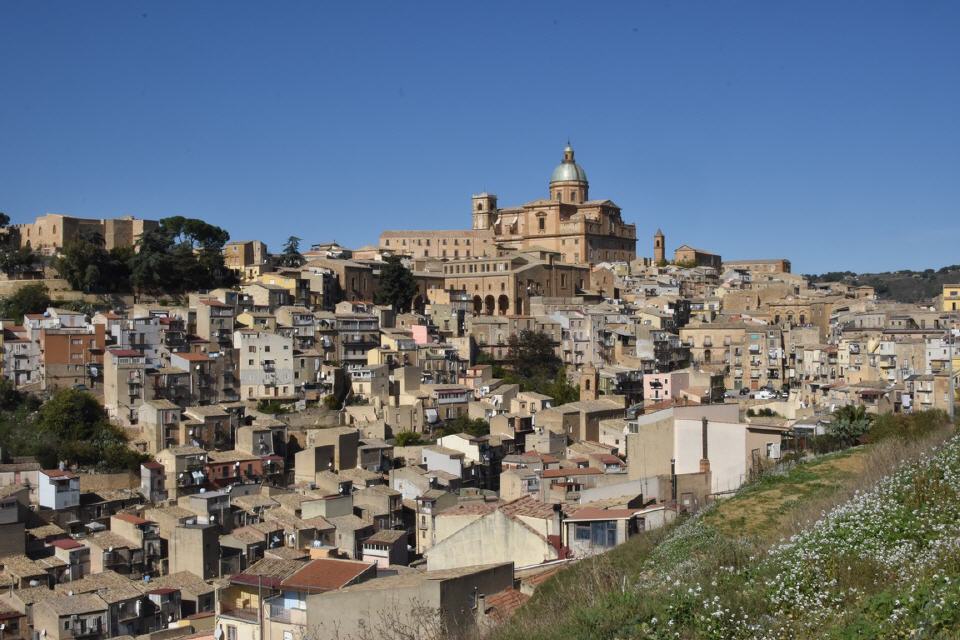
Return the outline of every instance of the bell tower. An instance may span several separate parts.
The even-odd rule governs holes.
[[[580,377],[580,400],[596,400],[598,396],[599,373],[593,364],[589,362],[582,367]]]
[[[662,231],[658,228],[654,236],[654,254],[653,258],[655,264],[663,264],[665,261],[665,237]]]
[[[472,196],[472,202],[473,230],[484,230],[492,228],[496,218],[497,206],[497,196],[485,192]]]

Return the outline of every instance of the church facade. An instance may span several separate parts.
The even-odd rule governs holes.
[[[563,160],[552,172],[547,198],[508,208],[499,207],[496,194],[482,193],[472,197],[472,228],[468,230],[436,231],[384,231],[380,237],[380,249],[417,258],[456,259],[496,256],[499,250],[545,250],[559,254],[562,262],[573,264],[594,264],[610,261],[633,261],[636,257],[636,226],[623,222],[620,208],[610,200],[589,200],[589,184],[585,171],[576,161],[572,147],[568,145],[564,151]]]

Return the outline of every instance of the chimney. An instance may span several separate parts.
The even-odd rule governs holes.
[[[710,473],[710,466],[708,448],[708,419],[704,416],[701,423],[702,453],[699,467],[700,473]]]

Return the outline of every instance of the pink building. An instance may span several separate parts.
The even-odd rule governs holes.
[[[675,372],[651,374],[644,375],[644,404],[649,405],[672,400],[689,388],[689,373],[685,371],[675,371]]]

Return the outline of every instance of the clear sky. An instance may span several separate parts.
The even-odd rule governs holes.
[[[546,196],[549,177],[569,137],[591,181],[591,197],[613,199],[638,229],[638,254],[651,255],[651,237],[658,226],[666,232],[668,251],[685,242],[733,258],[788,257],[801,272],[937,267],[960,262],[960,1],[943,1],[653,2],[236,2],[48,2],[0,1],[0,208],[20,223],[48,211],[84,216],[199,217],[227,228],[234,239],[262,238],[274,249],[294,233],[308,243],[333,240],[352,246],[373,243],[385,228],[468,228],[471,193],[493,191],[505,207]]]

